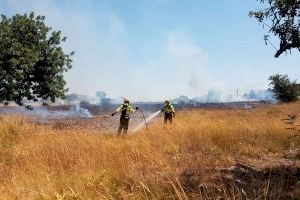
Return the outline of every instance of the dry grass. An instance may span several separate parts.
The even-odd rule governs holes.
[[[213,174],[209,173],[202,174],[199,183],[204,189],[192,194],[182,185],[182,174],[191,170],[226,168],[234,165],[239,158],[259,159],[267,155],[275,155],[279,158],[283,156],[285,151],[299,148],[299,141],[289,139],[296,131],[287,130],[281,120],[288,114],[296,114],[300,117],[300,103],[272,106],[267,106],[250,110],[199,110],[183,111],[177,114],[173,126],[161,126],[162,121],[158,120],[152,124],[149,131],[142,130],[137,134],[120,138],[110,134],[101,134],[86,132],[61,133],[57,130],[27,122],[25,118],[18,116],[0,117],[0,199],[59,199],[63,200],[78,199],[187,199],[191,198],[200,199],[215,199],[219,197],[230,199],[243,199],[242,192],[237,188],[216,187],[209,180]],[[268,196],[268,184],[262,193],[261,198]]]

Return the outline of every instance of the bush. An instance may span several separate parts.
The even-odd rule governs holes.
[[[269,78],[270,82],[271,81],[269,85],[273,86],[272,90],[276,99],[282,102],[291,102],[297,100],[296,87],[296,81],[290,81],[288,76],[287,75],[283,75],[278,74],[271,76]]]

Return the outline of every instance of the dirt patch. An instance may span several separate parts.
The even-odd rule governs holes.
[[[207,194],[216,198],[221,198],[229,199],[233,198],[242,199],[296,199],[300,197],[300,168],[297,161],[289,161],[286,159],[279,159],[271,163],[266,162],[260,165],[259,163],[263,163],[263,159],[261,159],[250,161],[252,159],[248,159],[229,168],[217,169],[185,170],[180,176],[180,182],[186,193],[190,198],[195,199],[202,194]]]
[[[75,118],[67,118],[55,119],[49,120],[49,125],[53,128],[62,131],[92,131],[96,132],[115,133],[117,130],[119,125],[120,115],[120,114],[115,115],[117,116],[111,117],[111,113],[103,113],[103,114],[88,118],[77,117]],[[142,116],[140,112],[137,112],[133,114],[132,113],[129,125],[129,131],[131,131],[141,123],[144,122],[143,116]],[[146,118],[152,114],[152,112],[146,112],[144,113]]]
[[[285,166],[273,168],[266,168],[258,170],[250,167],[239,164],[231,168],[220,171],[221,180],[223,184],[227,185],[229,189],[230,185],[235,185],[242,190],[244,198],[253,199],[258,199],[267,197],[267,199],[295,199],[300,196],[300,168],[292,166],[289,167]]]

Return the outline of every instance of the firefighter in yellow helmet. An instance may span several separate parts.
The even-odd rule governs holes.
[[[135,110],[134,110],[130,104],[129,105],[129,101],[126,97],[124,100],[124,103],[117,108],[116,112],[112,113],[112,116],[116,115],[115,114],[120,112],[121,113],[120,120],[120,124],[118,130],[118,134],[122,134],[121,133],[123,129],[123,133],[127,133],[129,124],[130,116],[130,114],[135,112],[136,109],[137,110],[140,108],[136,107]]]
[[[166,100],[164,105],[162,109],[161,110],[163,113],[164,111],[164,122],[166,125],[169,120],[169,123],[173,123],[172,122],[173,117],[175,117],[175,110],[173,106],[170,102],[169,100]]]

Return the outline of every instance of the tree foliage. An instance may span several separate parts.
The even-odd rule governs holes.
[[[35,16],[33,12],[28,15],[26,14],[23,15],[17,14],[9,18],[4,15],[1,16],[0,27],[0,102],[5,102],[14,101],[19,105],[23,105],[22,99],[26,98],[30,100],[38,101],[38,99],[50,99],[53,103],[57,97],[63,97],[67,90],[65,87],[66,83],[63,74],[71,68],[71,56],[75,53],[65,54],[60,44],[66,41],[66,37],[61,37],[61,31],[52,31],[51,27],[45,26],[45,16]]]
[[[296,91],[297,93],[296,86],[296,81],[290,81],[287,75],[283,75],[278,74],[271,76],[269,78],[270,82],[271,80],[270,84],[272,87],[272,91],[274,94],[276,99],[282,102],[289,102],[297,100],[297,96]]]
[[[273,47],[277,49],[275,56],[277,58],[283,53],[289,51],[294,48],[300,50],[300,0],[256,0],[264,4],[267,4],[267,8],[262,9],[255,11],[251,11],[249,14],[250,17],[254,17],[261,23],[269,28],[269,33],[271,33],[278,37],[280,41],[279,48]],[[269,35],[265,35],[265,40],[267,45]]]
[[[98,91],[94,94],[101,99],[106,97],[106,93],[102,91]]]

